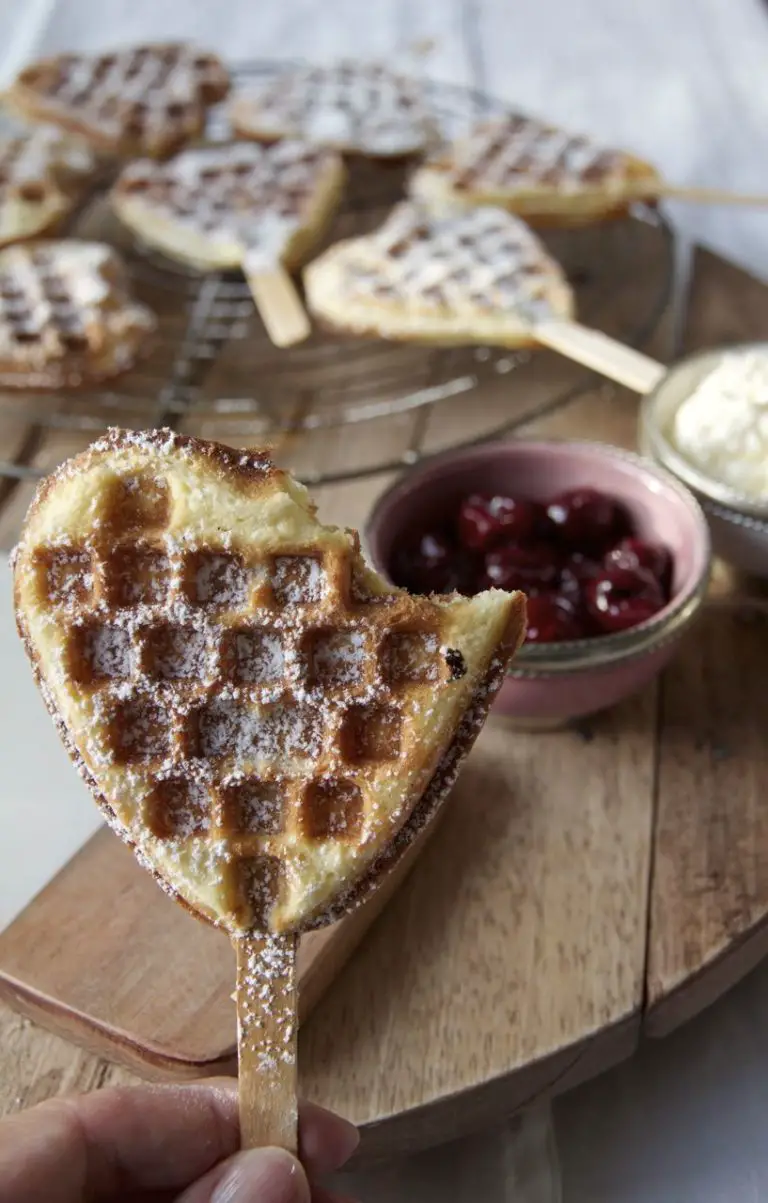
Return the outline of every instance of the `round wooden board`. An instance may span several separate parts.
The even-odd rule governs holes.
[[[575,730],[527,736],[494,719],[483,732],[438,830],[415,869],[301,1032],[300,1067],[303,1093],[350,1116],[364,1127],[363,1155],[374,1156],[442,1141],[497,1120],[545,1092],[559,1092],[633,1052],[643,1030],[660,1035],[708,1004],[764,954],[768,905],[768,823],[760,796],[766,770],[764,683],[768,670],[764,599],[719,571],[713,593],[729,605],[711,608],[662,681],[635,699]],[[687,347],[760,336],[768,318],[767,289],[707,254],[697,256]],[[123,1076],[42,1033],[32,1054],[29,1033],[0,1011],[0,1040],[20,1067],[0,1089],[0,1110],[12,1106],[25,1076],[45,1075],[32,1097]],[[524,432],[594,437],[633,446],[638,400],[619,389],[590,389],[548,418],[532,418]],[[380,480],[320,491],[321,513],[330,521],[362,518],[382,485]],[[436,446],[467,420],[466,397],[440,407],[441,426],[428,434]],[[483,396],[483,406],[510,410],[510,389],[502,382]],[[542,356],[542,373],[571,370]],[[387,435],[394,443],[410,434],[394,422]],[[328,455],[344,456],[338,440]]]
[[[768,815],[763,804],[768,762],[764,684],[768,670],[768,597],[758,584],[736,580],[719,564],[713,578],[712,604],[662,680],[635,699],[575,730],[525,736],[498,721],[489,722],[457,787],[444,823],[413,873],[302,1032],[301,1063],[305,1092],[354,1116],[366,1129],[366,1150],[371,1156],[443,1141],[499,1119],[543,1093],[559,1093],[632,1053],[642,1033],[661,1036],[708,1005],[768,953]],[[768,289],[705,251],[697,253],[682,350],[764,336],[768,323]],[[636,437],[637,399],[625,391],[597,386],[554,415],[530,421],[523,433],[595,437],[633,448]],[[510,404],[504,389],[484,394],[485,406]],[[351,500],[333,496],[335,518]]]

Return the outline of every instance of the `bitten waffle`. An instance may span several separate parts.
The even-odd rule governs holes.
[[[72,209],[88,179],[95,172],[95,162],[85,142],[49,127],[41,127],[0,137],[0,247],[39,235],[51,229]]]
[[[44,481],[30,509],[15,557],[15,596],[18,626],[49,709],[73,758],[111,823],[168,890],[204,917],[236,934],[256,930],[293,931],[324,921],[371,889],[383,865],[398,855],[414,823],[423,822],[453,781],[458,763],[473,741],[524,631],[523,596],[493,590],[472,598],[416,598],[390,586],[364,564],[354,532],[319,524],[307,492],[260,453],[244,453],[162,431],[149,434],[113,431]]]
[[[183,43],[140,45],[99,55],[63,54],[33,62],[19,73],[6,95],[7,103],[29,119],[47,121],[84,136],[98,152],[127,158],[142,155],[164,158],[202,133],[208,107],[224,98],[229,89],[229,74],[216,56]]]
[[[289,268],[300,265],[316,243],[338,203],[345,176],[341,160],[334,152],[292,140],[268,148],[246,143],[190,150],[163,164],[142,161],[127,166],[112,190],[112,204],[120,219],[142,239],[172,257],[200,268],[270,267],[281,262]]]
[[[414,174],[410,183],[410,194],[434,207],[486,205],[498,205],[536,224],[579,224],[623,214],[634,200],[650,197],[655,184],[661,187],[661,180],[654,167],[623,151],[607,149],[581,135],[575,135],[526,115],[513,114],[480,123],[461,139],[431,156]]]
[[[230,107],[230,118],[234,129],[240,136],[266,142],[296,137],[341,151],[376,158],[401,157],[421,152],[434,136],[434,126],[416,81],[395,73],[380,64],[341,61],[327,66],[302,66],[286,69],[259,90],[247,90],[235,96]]]
[[[337,243],[308,266],[304,274],[306,298],[310,310],[326,325],[343,332],[394,339],[452,344],[473,343],[511,347],[532,344],[534,323],[551,317],[570,318],[573,310],[572,293],[563,272],[526,225],[501,209],[488,207],[439,215],[418,204],[406,202],[396,207],[381,228],[373,234]]]
[[[134,301],[128,293],[121,260],[111,248],[98,243],[69,240],[33,242],[0,250],[0,387],[22,389],[75,387],[111,377],[131,367],[145,346],[157,323],[150,310]]]

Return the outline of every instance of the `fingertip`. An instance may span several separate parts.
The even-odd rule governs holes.
[[[350,1158],[358,1146],[360,1138],[357,1128],[348,1120],[313,1103],[302,1103],[299,1115],[299,1144],[301,1161],[313,1175],[323,1175],[341,1168]]]
[[[178,1203],[310,1203],[311,1193],[305,1172],[298,1160],[285,1150],[274,1148],[262,1148],[240,1152],[221,1164],[182,1196]]]

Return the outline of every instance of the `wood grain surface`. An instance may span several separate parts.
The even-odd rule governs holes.
[[[322,21],[296,19],[309,9],[301,1],[261,7],[256,29],[251,5],[233,4],[224,23],[216,7],[186,6],[183,19],[228,55],[400,54],[412,39],[431,38],[435,48],[425,67],[436,78],[490,88],[518,104],[633,149],[658,163],[671,181],[765,189],[763,139],[768,92],[755,84],[764,68],[766,11],[759,0],[651,0],[640,6],[597,0],[581,7],[550,0],[528,8],[523,38],[511,31],[509,7],[494,0],[455,0],[417,6],[393,0],[374,5],[338,0],[326,6]],[[717,913],[718,883],[724,882],[734,929],[743,933],[759,911],[758,809],[731,795],[745,783],[730,759],[691,751],[691,739],[702,720],[673,670],[662,686],[663,706],[656,716],[659,735],[659,832],[666,831],[663,857],[656,848],[654,927],[658,940],[656,1003],[648,1015],[649,1026],[663,1015],[664,992],[680,973],[706,964],[710,981],[727,960],[706,961],[710,939],[716,944],[728,922]],[[544,1107],[537,1107],[502,1128],[344,1180],[343,1187],[374,1203],[419,1199],[419,1203],[477,1203],[477,1199],[550,1203],[561,1198],[554,1173],[542,1181],[555,1159]],[[711,1128],[717,1149],[710,1161],[683,1139],[684,1155],[675,1157],[674,1134],[662,1133],[658,1101],[641,1094],[630,1127],[639,1159],[651,1151],[659,1169],[631,1174],[614,1166],[614,1177],[606,1176],[604,1143],[611,1140],[605,1112],[591,1112],[582,1154],[595,1165],[584,1193],[566,1188],[567,1203],[638,1199],[645,1185],[647,1198],[706,1201],[743,1194],[746,1174],[758,1195],[765,1188],[766,1168],[738,1156],[729,1180],[727,1137],[718,1120]],[[118,15],[79,0],[60,0],[55,4],[7,6],[3,54],[17,68],[32,54],[80,46],[94,48],[148,36],[170,18],[153,0],[137,0]],[[17,1108],[50,1095],[130,1079],[129,1075],[29,1024],[0,1005],[0,1111]],[[720,261],[699,256],[689,329],[690,345],[743,337],[756,327],[752,316],[766,313],[765,289]],[[676,213],[684,227],[765,272],[768,261],[764,214],[678,206]],[[574,402],[572,430],[632,443],[635,400],[617,391],[614,406],[603,406],[597,393]],[[5,456],[31,436],[15,405],[0,415],[0,436]],[[462,404],[450,403],[439,411],[427,434],[437,447],[463,425]],[[731,661],[711,654],[706,672],[722,666],[718,695],[740,708],[740,683]],[[716,1112],[720,1106],[722,1062],[738,1060],[731,1031],[723,1031],[715,1074],[705,1080]],[[701,1141],[700,1099],[689,1081],[687,1092],[672,1088],[675,1107],[688,1112],[693,1143]],[[686,926],[685,948],[676,938],[659,891],[680,872],[673,897]],[[719,797],[703,796],[704,833],[693,828],[703,779],[714,759]],[[356,486],[322,497],[328,513],[350,514]],[[530,392],[562,367],[554,357],[540,357]],[[3,528],[6,544],[26,503],[23,489]],[[749,1109],[741,1078],[733,1123],[742,1126]],[[34,429],[31,448],[55,463],[64,448],[43,449]],[[680,681],[699,683],[692,647]],[[747,836],[735,826],[743,814],[758,821]],[[674,740],[665,729],[672,703],[677,707]],[[493,403],[503,410],[506,390],[500,381]],[[720,572],[715,585],[727,592],[734,583]],[[397,420],[406,448],[413,427]],[[659,1138],[634,1141],[639,1125]],[[48,21],[41,40],[27,26]],[[750,738],[738,731],[735,746],[743,750]],[[758,947],[743,935],[736,947]],[[608,1092],[606,1108],[617,1104]]]
[[[638,1037],[642,999],[652,807],[655,695],[653,689],[582,731],[523,737],[492,719],[473,753],[419,874],[406,884],[371,932],[364,948],[301,1032],[300,1079],[304,1093],[351,1116],[365,1128],[367,1156],[441,1141],[499,1118],[546,1092],[564,1089],[632,1052]],[[149,1069],[215,1070],[234,1052],[230,949],[167,902],[105,833],[79,856],[91,862],[84,873],[74,864],[0,939],[0,954],[8,983],[33,980],[34,989],[14,992],[16,1003],[81,1040],[82,1016],[98,1016],[89,1036],[107,1035],[114,1055],[137,1066],[145,1043]],[[458,396],[426,412],[325,432],[287,441],[283,449],[296,471],[321,463],[327,473],[370,446],[377,457],[402,455],[418,436],[433,450],[515,418],[525,432],[607,438],[627,444],[633,437],[636,399],[599,384],[593,388],[582,370],[550,353],[532,357],[478,397]],[[589,266],[605,249],[605,234],[579,230],[575,262],[590,319],[610,332],[622,331],[638,312],[649,312],[667,264],[663,234],[636,222],[628,233],[617,227],[607,236],[632,262],[608,256],[600,273]],[[324,520],[361,524],[384,480],[380,477],[316,490]],[[226,393],[252,346],[247,338],[229,346],[212,370],[208,390]],[[122,882],[119,925],[102,925],[97,905],[107,883]],[[79,939],[90,963],[73,961],[60,915],[69,915],[72,936],[84,914],[94,916],[93,929]],[[48,435],[36,458],[47,464],[87,435]],[[26,487],[6,506],[6,530],[18,518]],[[548,398],[571,391],[575,400],[549,411]]]
[[[491,1122],[545,1093],[564,1089],[633,1051],[639,1034],[648,956],[648,1030],[663,1031],[712,998],[762,953],[765,888],[758,782],[764,767],[758,729],[742,716],[758,713],[764,661],[760,626],[720,612],[707,617],[704,635],[681,653],[663,682],[661,711],[654,689],[576,731],[530,736],[513,733],[500,721],[490,722],[457,789],[443,830],[302,1033],[300,1071],[305,1093],[354,1117],[367,1128],[364,1152],[370,1157],[438,1141]],[[550,414],[510,377],[483,394],[483,420],[516,411],[525,434],[588,435],[631,446],[634,441],[637,401],[628,391],[596,383]],[[767,296],[762,286],[710,256],[698,257],[687,336],[689,346],[757,333]],[[222,982],[232,980],[227,942],[210,959],[210,984],[189,1017],[185,1037],[197,1054],[231,1008]],[[362,517],[383,482],[368,481],[319,489],[322,513],[330,520]],[[73,1080],[112,1079],[80,1053],[68,1064],[60,1046],[40,1035],[42,1063],[59,1062],[43,1092]],[[435,447],[457,437],[474,416],[463,397],[430,414]],[[151,963],[127,956],[123,969],[140,1015]],[[8,1057],[28,1058],[35,1040],[9,1019],[6,1030]],[[85,437],[56,435],[43,444],[37,462],[50,464]],[[385,430],[392,447],[407,445],[416,416]],[[168,1034],[180,1017],[160,1008],[150,1018],[158,1035]],[[565,379],[573,367],[542,354],[540,371]],[[330,463],[344,455],[338,441],[325,435],[321,450]],[[5,511],[6,530],[19,515],[25,488]],[[172,955],[172,925],[156,945],[160,959]],[[744,588],[721,573],[716,584],[722,596]],[[652,860],[651,943],[646,950],[646,921]],[[80,982],[86,1000],[96,981]],[[349,437],[365,439],[364,426]]]
[[[298,938],[293,934],[275,936],[251,934],[234,939],[237,967],[236,1001],[238,1016],[238,1082],[241,1143],[243,1148],[279,1147],[298,1155],[298,1130],[297,1058],[298,1024],[296,970]]]
[[[720,568],[713,583],[716,596],[731,606],[713,609],[706,615],[698,637],[683,648],[662,686],[653,882],[648,963],[648,1009],[644,1023],[650,1035],[663,1035],[708,1005],[768,954],[768,822],[764,803],[768,758],[765,736],[765,682],[768,671],[768,623],[765,588]],[[698,251],[683,349],[691,352],[707,346],[768,337],[768,291],[765,286],[709,253]]]
[[[0,993],[19,1010],[60,1033],[149,1076],[196,1077],[235,1070],[237,1050],[234,1003],[235,964],[229,940],[166,897],[111,831],[103,827],[0,936]],[[367,929],[401,883],[442,818],[439,814],[433,824],[423,830],[369,900],[341,922],[303,937],[297,964],[300,1018],[305,1019],[342,968]],[[102,902],[107,896],[115,901],[105,917]]]

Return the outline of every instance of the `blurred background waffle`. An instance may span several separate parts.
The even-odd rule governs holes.
[[[33,480],[109,425],[146,428],[164,424],[189,433],[243,445],[270,444],[299,476],[313,484],[350,479],[412,463],[427,452],[511,430],[543,407],[548,411],[573,395],[573,375],[546,353],[514,352],[478,347],[440,348],[341,338],[318,331],[305,343],[286,351],[272,347],[240,273],[195,273],[138,244],[112,214],[106,196],[109,174],[104,172],[59,233],[105,240],[124,255],[134,296],[157,313],[159,330],[150,352],[133,370],[101,388],[53,393],[0,394],[0,434],[5,452],[0,465],[0,502],[19,492],[18,511],[28,502],[29,490],[18,483]],[[672,232],[657,210],[641,206],[626,219],[589,228],[547,232],[545,242],[565,270],[575,291],[580,319],[628,342],[641,342],[653,330],[667,302],[674,281]],[[402,195],[407,167],[356,158],[349,166],[349,185],[324,245],[375,228]],[[447,138],[480,116],[501,112],[502,103],[471,89],[427,83],[427,100]],[[233,69],[237,87],[269,79],[281,64],[257,62]],[[496,380],[504,393],[504,404],[473,407],[468,393]],[[218,141],[228,136],[222,111],[211,114],[210,137]],[[6,517],[0,535],[7,545],[14,536],[14,519]]]

